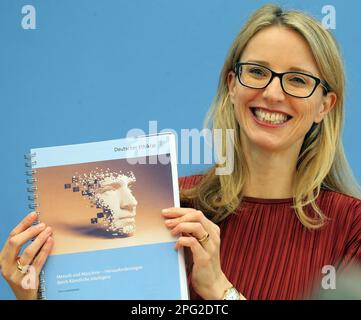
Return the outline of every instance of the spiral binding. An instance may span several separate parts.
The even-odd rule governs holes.
[[[28,207],[36,212],[39,217],[40,212],[38,211],[39,205],[39,198],[37,193],[38,189],[37,182],[39,181],[36,177],[37,172],[34,166],[38,163],[33,159],[37,156],[35,152],[30,154],[24,155],[25,163],[25,167],[30,169],[25,171],[26,179],[26,183],[28,184],[27,191],[31,195],[28,195],[28,200],[29,202]],[[38,291],[38,296],[36,297],[40,300],[46,299],[45,292],[45,284],[44,271],[41,271],[40,276],[40,283]],[[35,223],[39,223],[39,220]]]
[[[32,175],[36,174],[36,170],[34,169],[30,170],[25,171],[25,175],[28,176],[34,176]]]
[[[32,195],[27,197],[30,202],[28,206],[31,209],[36,210],[37,214],[39,214],[39,212],[35,209],[39,207],[37,191],[38,191],[36,174],[36,170],[32,168],[35,164],[36,166],[36,161],[33,159],[37,156],[35,152],[31,154],[24,155],[24,159],[26,160],[25,165],[27,167],[31,168],[31,170],[28,170],[24,173],[27,177],[26,182],[29,186],[27,188],[27,192],[31,193]]]

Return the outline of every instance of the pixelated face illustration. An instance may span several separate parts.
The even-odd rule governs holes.
[[[112,231],[119,232],[124,235],[133,233],[135,229],[135,221],[137,201],[132,193],[131,186],[135,181],[134,177],[122,174],[115,177],[107,177],[102,181],[100,183],[100,187],[95,190],[95,197],[97,201],[102,207],[111,211],[111,217],[112,217],[110,226]]]
[[[95,168],[95,170],[79,175],[72,176],[72,183],[64,185],[66,189],[72,189],[74,193],[81,191],[82,196],[88,199],[91,203],[91,207],[95,207],[102,210],[102,212],[98,212],[96,217],[90,220],[91,224],[105,227],[105,229],[110,235],[115,236],[128,237],[134,235],[136,227],[135,221],[137,201],[133,194],[131,186],[137,181],[132,171],[125,174],[121,172],[111,171],[108,167],[106,170]]]

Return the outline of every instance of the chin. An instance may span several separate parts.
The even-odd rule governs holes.
[[[126,218],[120,220],[114,221],[114,225],[116,228],[118,233],[123,236],[133,236],[136,230],[135,219],[131,218],[130,219]]]
[[[287,148],[283,145],[275,144],[276,143],[260,142],[256,142],[258,143],[254,143],[258,148],[269,152],[274,152],[281,151]]]
[[[280,137],[271,136],[263,133],[252,134],[252,133],[246,134],[248,133],[243,132],[243,133],[246,138],[247,142],[246,142],[249,147],[254,147],[271,152],[281,151],[286,149],[290,146],[290,142],[285,139],[280,139]]]

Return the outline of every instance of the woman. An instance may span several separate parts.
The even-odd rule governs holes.
[[[344,78],[343,68],[338,49],[331,35],[314,19],[302,13],[290,11],[284,12],[274,5],[267,5],[256,11],[236,37],[223,67],[216,97],[209,115],[215,129],[234,129],[235,170],[229,175],[217,175],[215,166],[205,174],[180,179],[182,208],[169,208],[162,211],[166,225],[174,235],[180,235],[175,248],[185,247],[190,255],[189,276],[192,298],[215,299],[291,299],[311,297],[314,287],[320,287],[323,267],[330,266],[341,269],[361,260],[361,211],[360,190],[354,179],[345,159],[340,137],[343,118]],[[52,247],[51,231],[38,227],[30,227],[36,216],[31,213],[11,234],[0,255],[1,270],[18,298],[36,298],[36,291],[24,290],[21,286],[21,274],[17,268],[31,263],[39,273]],[[17,258],[21,248],[34,235],[37,239]]]
[[[344,80],[343,66],[337,46],[330,33],[311,17],[299,12],[284,12],[276,6],[268,5],[256,11],[237,36],[226,59],[220,78],[217,94],[210,113],[214,128],[233,128],[235,133],[235,163],[232,175],[217,175],[214,167],[204,175],[180,179],[183,206],[192,208],[169,209],[164,215],[173,234],[188,233],[177,241],[177,247],[190,247],[194,263],[190,276],[191,298],[218,299],[232,297],[252,299],[288,299],[311,298],[321,287],[322,278],[329,266],[340,270],[361,260],[361,211],[360,190],[352,175],[344,155],[341,138],[341,129],[343,120]],[[234,289],[227,290],[233,286],[241,293],[238,297]]]

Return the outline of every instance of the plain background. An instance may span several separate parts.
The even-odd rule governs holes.
[[[56,0],[0,0],[0,126],[1,148],[1,202],[0,247],[2,247],[10,231],[28,212],[23,156],[30,148],[90,142],[121,138],[132,128],[141,128],[147,133],[149,121],[158,121],[158,130],[170,128],[180,134],[181,129],[202,128],[203,119],[215,93],[219,74],[229,47],[240,28],[252,12],[269,1],[225,0]],[[343,139],[347,156],[358,180],[361,181],[361,160],[359,124],[361,117],[360,99],[361,68],[359,58],[361,46],[360,26],[361,2],[337,0],[327,1],[275,1],[284,7],[305,10],[321,21],[323,5],[333,5],[336,10],[336,29],[332,30],[341,47],[346,67],[347,79],[346,118]],[[22,17],[21,8],[28,3],[36,8],[36,30],[24,30],[21,25]],[[179,175],[188,175],[204,169],[206,165],[189,165],[178,165]],[[0,299],[13,299],[13,295],[2,277],[0,283]]]

